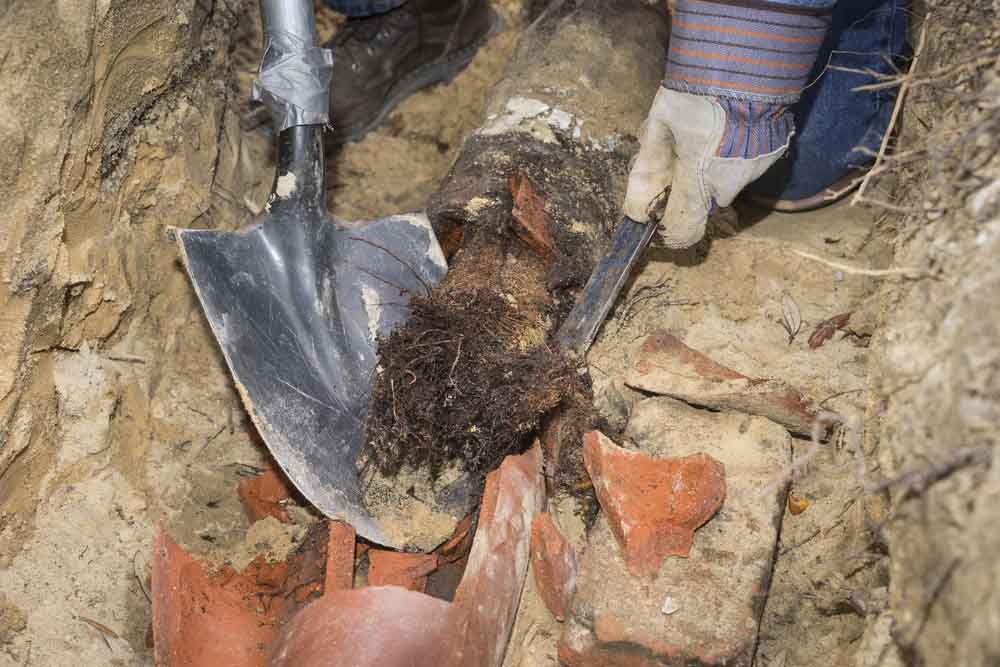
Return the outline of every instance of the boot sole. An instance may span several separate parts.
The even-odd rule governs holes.
[[[837,203],[855,191],[860,184],[862,175],[868,170],[861,170],[847,174],[842,177],[817,194],[797,200],[769,198],[761,195],[749,194],[744,195],[745,200],[760,208],[787,213],[796,213],[813,211]],[[837,193],[831,197],[830,193]]]
[[[504,22],[501,16],[491,7],[490,12],[490,28],[481,38],[439,60],[426,64],[400,80],[389,92],[385,100],[372,119],[365,124],[344,128],[335,128],[333,135],[327,133],[327,147],[334,148],[361,140],[366,134],[380,125],[388,114],[392,111],[404,100],[418,91],[437,85],[448,85],[469,65],[479,51],[487,42],[504,29]],[[246,132],[257,130],[272,134],[270,126],[271,119],[268,109],[261,104],[241,114],[241,129]]]

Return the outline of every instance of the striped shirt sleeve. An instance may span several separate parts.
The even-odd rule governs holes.
[[[664,86],[685,92],[788,105],[797,100],[806,84],[830,23],[830,10],[825,8],[799,7],[774,3],[740,3],[723,0],[678,0],[672,19],[672,30]]]

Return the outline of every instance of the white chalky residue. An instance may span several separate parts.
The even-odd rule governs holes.
[[[363,285],[361,290],[363,303],[368,317],[368,328],[371,340],[375,341],[379,331],[379,321],[381,313],[380,299],[377,291],[373,288],[367,285]]]
[[[297,190],[297,179],[294,173],[290,172],[280,176],[277,180],[274,190],[275,195],[280,198],[287,198]]]
[[[569,130],[573,123],[573,116],[567,112],[560,109],[553,109],[549,115],[549,123],[560,130],[567,131]]]
[[[436,265],[441,268],[447,268],[447,262],[427,216],[424,212],[400,215],[398,218],[405,221],[409,224],[424,230],[428,233],[430,240],[427,250],[427,257]]]
[[[487,136],[504,134],[510,132],[527,132],[544,142],[551,143],[557,141],[555,131],[570,134],[574,139],[579,139],[581,122],[571,113],[551,106],[537,99],[521,97],[514,97],[507,101],[503,111],[498,114],[492,114],[487,118],[487,122],[477,133]]]
[[[525,118],[538,116],[550,110],[550,106],[542,101],[530,98],[518,97],[514,97],[509,100],[505,106],[506,110],[513,115],[520,115]]]

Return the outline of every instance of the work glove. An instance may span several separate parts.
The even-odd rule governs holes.
[[[806,9],[774,3],[757,3],[752,7],[740,7],[724,0],[678,0],[672,19],[672,31],[665,79],[655,98],[640,136],[640,150],[630,172],[624,207],[625,214],[638,223],[654,220],[666,197],[666,208],[658,232],[665,246],[684,249],[698,242],[704,235],[707,219],[714,206],[729,206],[744,187],[761,176],[786,151],[795,128],[787,106],[797,101],[808,79],[830,22],[830,9]]]

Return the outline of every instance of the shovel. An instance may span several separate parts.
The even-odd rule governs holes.
[[[407,319],[409,298],[426,293],[446,275],[446,263],[425,214],[400,215],[365,223],[349,223],[329,215],[325,203],[323,131],[327,115],[331,60],[329,52],[319,48],[311,0],[260,0],[265,52],[252,95],[272,109],[278,131],[275,181],[264,213],[235,232],[185,229],[173,231],[184,264],[248,412],[274,458],[303,496],[325,515],[349,522],[363,538],[393,546],[362,502],[357,463],[364,444],[364,422],[377,361],[375,340]]]

